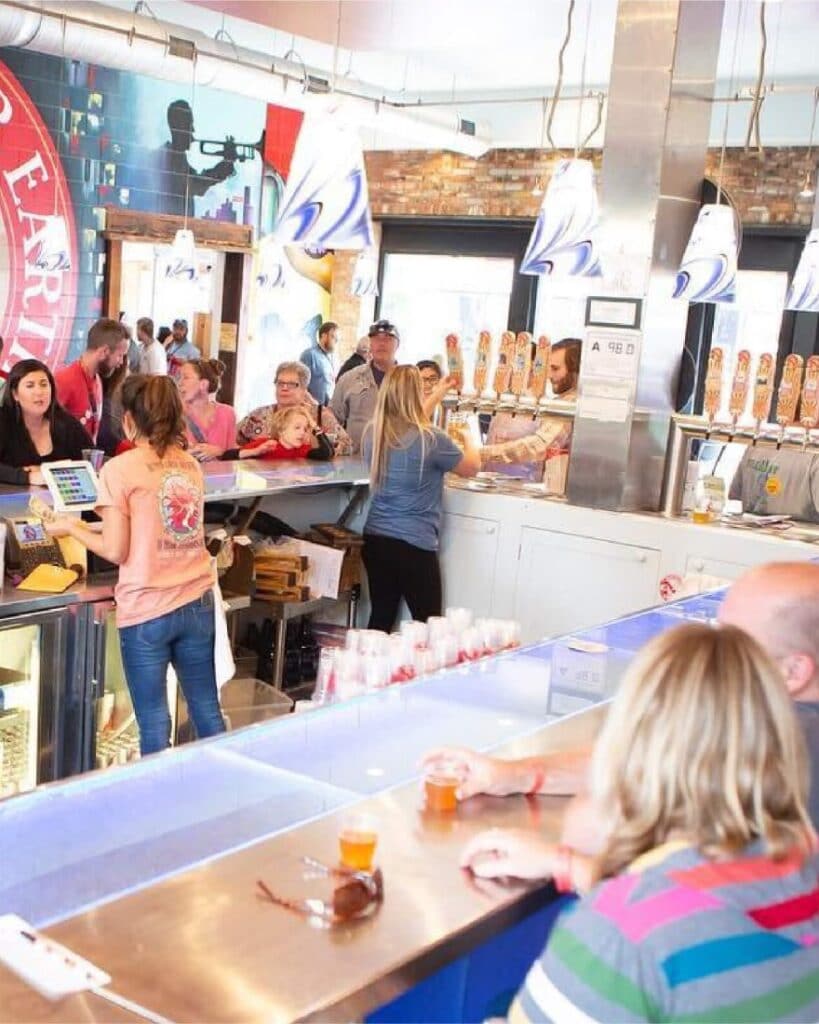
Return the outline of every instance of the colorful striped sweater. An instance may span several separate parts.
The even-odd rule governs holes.
[[[753,847],[736,860],[712,862],[689,846],[677,843],[664,845],[636,860],[628,871],[598,885],[559,920],[541,957],[531,968],[510,1012],[510,1024],[549,1021],[565,1024],[638,1021],[731,1022],[819,1022],[819,856],[772,861]]]

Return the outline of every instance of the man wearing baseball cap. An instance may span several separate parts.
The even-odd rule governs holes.
[[[347,372],[337,383],[330,407],[352,440],[354,454],[359,452],[364,429],[374,415],[379,388],[387,372],[396,365],[396,354],[400,339],[398,329],[390,320],[382,319],[372,324],[367,332],[370,342],[370,362]]]
[[[186,319],[178,318],[173,321],[171,334],[166,343],[166,352],[169,374],[176,379],[183,364],[188,361],[201,359],[201,351],[188,338],[188,324]]]

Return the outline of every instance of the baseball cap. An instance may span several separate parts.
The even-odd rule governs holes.
[[[182,318],[178,318],[173,321],[172,327],[188,327],[187,320]]]
[[[390,320],[382,319],[375,322],[369,327],[368,334],[369,337],[382,333],[389,335],[400,341],[400,335],[396,326]]]

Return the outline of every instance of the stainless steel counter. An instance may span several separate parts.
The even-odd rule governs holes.
[[[604,644],[605,653],[588,654],[566,639],[543,643],[338,705],[228,734],[130,765],[47,787],[0,805],[0,911],[15,911],[110,973],[114,991],[173,1021],[229,1021],[356,1020],[554,897],[551,886],[480,884],[457,866],[460,850],[474,832],[492,826],[532,827],[555,837],[565,801],[553,798],[480,798],[466,802],[452,815],[434,815],[423,809],[418,777],[418,759],[428,747],[451,741],[516,757],[590,742],[627,663],[647,638],[686,619],[713,619],[720,598],[707,595],[613,622],[577,635]],[[331,863],[336,859],[338,826],[352,805],[378,818],[377,861],[384,871],[386,900],[374,916],[327,931],[256,896],[256,880],[263,879],[278,894],[296,897],[327,894],[327,883],[307,877],[300,857],[306,854]],[[0,1021],[99,1021],[112,1019],[108,1006],[88,996],[64,1000],[57,1011],[0,968]]]
[[[203,464],[206,502],[252,500],[262,501],[266,498],[337,488],[358,488],[368,485],[368,467],[361,459],[344,457],[324,463],[300,461],[275,463],[253,460],[239,462],[216,462]],[[59,595],[38,594],[17,590],[6,584],[0,591],[0,618],[108,599],[112,596],[115,576],[111,574],[80,583]],[[0,485],[0,518],[28,515],[29,498],[33,492],[50,504],[51,496],[47,488],[26,488]]]
[[[458,867],[459,853],[471,835],[490,826],[533,827],[556,837],[565,801],[555,798],[476,798],[462,805],[454,815],[435,815],[424,810],[418,783],[411,783],[357,804],[355,809],[373,813],[379,821],[377,860],[384,872],[386,900],[375,916],[327,931],[256,897],[256,879],[264,879],[276,892],[297,896],[327,893],[326,882],[306,880],[300,857],[306,853],[332,864],[337,856],[337,833],[344,809],[49,928],[47,933],[102,967],[113,976],[112,989],[173,1021],[228,1021],[357,1020],[486,938],[516,922],[554,897],[550,886],[478,883]],[[86,994],[62,1001],[56,1009],[0,967],[0,1021],[105,1021],[113,1019],[110,1006]],[[600,723],[599,707],[500,748],[503,754],[519,756],[589,741]]]

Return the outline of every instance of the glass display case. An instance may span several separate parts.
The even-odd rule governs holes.
[[[82,694],[74,692],[79,678],[73,663],[77,617],[72,609],[62,609],[0,619],[0,799],[35,788],[37,784],[57,779],[64,773],[66,757],[71,762],[81,746],[81,715],[75,714],[82,702]]]
[[[112,602],[101,602],[91,606],[92,630],[93,639],[91,676],[93,689],[92,738],[89,767],[101,769],[139,759],[139,732],[121,658],[119,636],[115,620],[115,609]],[[173,670],[169,668],[167,684],[169,708],[171,712],[171,738],[176,736],[177,681]]]

